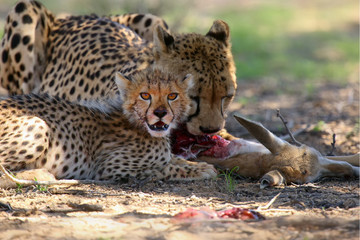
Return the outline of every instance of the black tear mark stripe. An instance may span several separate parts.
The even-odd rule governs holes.
[[[173,117],[172,118],[170,122],[170,123],[174,121],[175,115],[170,103],[169,102],[168,100],[168,105],[171,111]]]
[[[152,104],[152,100],[150,98],[150,103],[148,107],[145,112],[145,118],[147,124],[149,121],[147,117],[148,115],[149,110]]]

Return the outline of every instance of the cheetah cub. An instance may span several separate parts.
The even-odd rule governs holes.
[[[101,180],[115,180],[130,177],[142,178],[150,176],[159,179],[180,180],[201,179],[210,178],[216,175],[215,169],[210,164],[190,162],[172,155],[168,135],[177,122],[184,120],[190,104],[190,99],[187,94],[187,90],[192,86],[192,75],[187,75],[184,79],[180,79],[156,69],[142,72],[127,78],[117,72],[115,82],[119,90],[119,95],[113,99],[107,99],[102,102],[90,102],[79,104],[73,103],[46,95],[25,95],[8,98],[0,101],[0,162],[5,167],[13,171],[29,169],[46,169],[58,179]]]

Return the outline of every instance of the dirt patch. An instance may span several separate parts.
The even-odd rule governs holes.
[[[234,183],[234,191],[229,187],[223,177],[218,178],[204,181],[193,181],[185,183],[160,181],[147,183],[141,186],[135,182],[121,183],[114,185],[84,185],[61,188],[40,189],[33,187],[18,189],[0,190],[0,230],[2,239],[359,239],[359,181],[355,179],[323,179],[315,184],[295,185],[260,190],[258,180],[237,178]],[[247,89],[244,96],[262,96],[256,101],[244,105],[233,103],[233,110],[243,115],[260,121],[267,127],[278,134],[283,134],[281,124],[275,116],[274,109],[279,108],[292,125],[294,130],[305,129],[296,137],[299,141],[314,146],[324,153],[329,152],[333,132],[337,135],[336,154],[349,154],[359,152],[359,93],[357,84],[350,84],[346,87],[329,85],[320,87],[312,97],[278,95],[261,89],[254,85],[239,86],[239,89]],[[203,220],[188,222],[172,222],[173,215],[190,208],[200,209],[206,207],[216,210],[228,209],[234,207],[257,209],[266,205],[279,193],[281,193],[269,209],[258,211],[267,218],[263,221],[217,220]],[[248,138],[245,131],[229,117],[227,128],[236,135]],[[316,125],[321,121],[325,122],[320,126]]]

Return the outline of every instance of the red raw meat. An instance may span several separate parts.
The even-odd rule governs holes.
[[[192,135],[187,131],[185,126],[184,126],[172,131],[172,152],[176,155],[180,156],[186,159],[193,159],[199,156],[209,156],[222,159],[226,158],[230,156],[229,148],[227,147],[231,141],[226,140],[220,136],[216,135]]]
[[[265,220],[265,217],[259,213],[253,210],[249,209],[240,208],[234,207],[235,208],[219,211],[215,211],[208,208],[202,208],[198,210],[197,209],[189,208],[182,212],[175,215],[172,220],[174,222],[186,222],[206,220],[213,219],[228,219],[251,220]]]
[[[177,214],[173,217],[173,221],[187,221],[188,219],[195,220],[216,219],[217,218],[218,218],[216,211],[212,210],[208,208],[202,208],[198,210],[197,209],[189,208],[182,212]]]
[[[229,218],[245,220],[263,220],[265,219],[262,215],[257,212],[253,210],[249,209],[238,208],[234,207],[234,208],[217,212],[219,218]]]

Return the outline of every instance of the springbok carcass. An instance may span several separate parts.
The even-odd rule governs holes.
[[[359,154],[348,156],[323,156],[320,152],[313,148],[303,144],[296,146],[289,143],[276,136],[263,126],[262,124],[252,121],[240,116],[234,116],[239,123],[248,130],[251,135],[257,139],[259,143],[249,141],[242,139],[236,139],[231,141],[227,146],[228,151],[232,157],[224,158],[216,158],[205,156],[199,156],[198,159],[215,165],[224,169],[234,169],[237,174],[245,177],[260,178],[260,188],[279,185],[287,183],[297,183],[301,184],[315,181],[323,177],[359,177],[360,170],[359,165]]]

